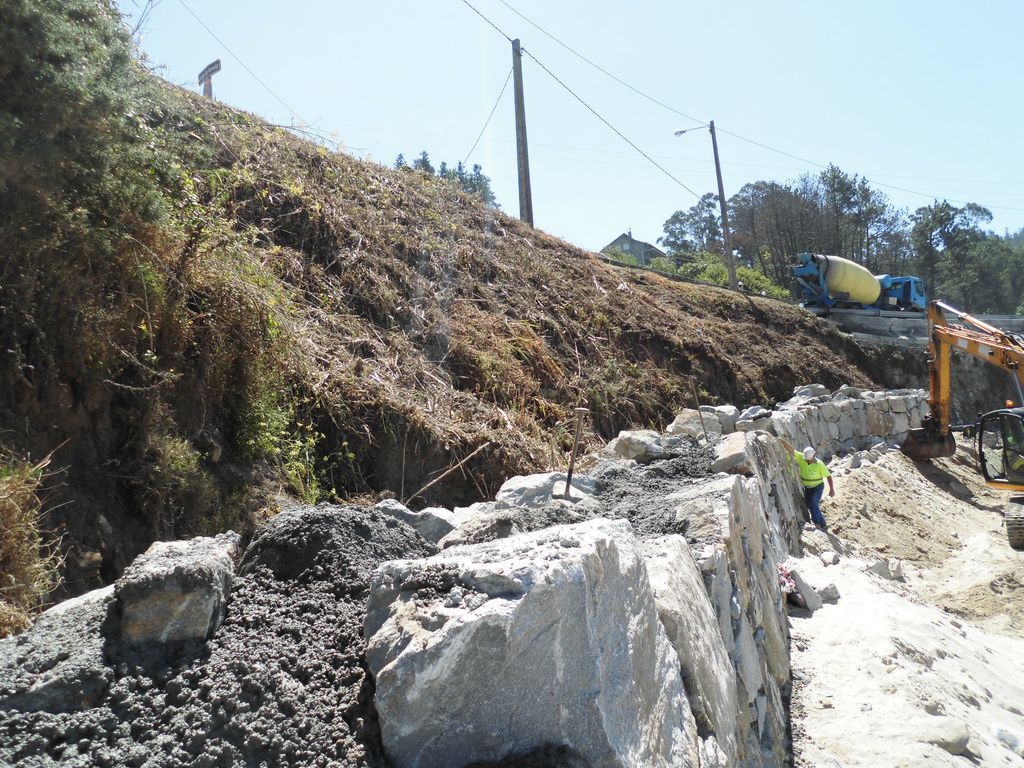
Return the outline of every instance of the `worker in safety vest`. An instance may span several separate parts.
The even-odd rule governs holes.
[[[792,452],[799,470],[801,483],[803,487],[805,500],[809,509],[812,522],[821,529],[827,531],[827,524],[820,508],[820,501],[823,494],[825,480],[828,484],[830,497],[835,495],[834,485],[830,472],[827,467],[821,460],[816,458],[816,452],[814,448],[809,446],[800,451],[795,450],[793,446],[784,440],[781,442]]]

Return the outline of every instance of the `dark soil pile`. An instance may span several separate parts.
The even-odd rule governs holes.
[[[101,638],[101,624],[109,621],[110,600],[94,604],[72,622],[46,623],[23,636],[0,643],[0,765],[53,766],[385,766],[372,698],[373,684],[366,671],[362,629],[369,575],[378,563],[388,559],[425,556],[434,552],[412,529],[390,517],[360,508],[323,507],[281,514],[262,530],[247,550],[232,592],[225,622],[205,647],[191,645],[149,656]],[[52,669],[60,682],[52,697],[27,696],[30,687],[47,676]]]

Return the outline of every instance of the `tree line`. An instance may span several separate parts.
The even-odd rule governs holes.
[[[773,284],[793,290],[792,259],[797,252],[810,252],[837,255],[863,265],[874,274],[915,275],[925,279],[929,297],[945,299],[971,312],[1024,313],[1024,231],[1002,235],[984,229],[993,220],[990,210],[970,202],[961,207],[939,200],[910,212],[892,205],[884,193],[872,187],[866,178],[830,166],[818,174],[806,174],[789,183],[758,181],[746,184],[728,200],[732,246],[740,265],[766,276]],[[691,208],[674,212],[664,224],[664,236],[657,241],[669,252],[673,268],[680,272],[702,261],[700,254],[723,254],[718,196],[708,192]]]
[[[443,160],[436,169],[431,162],[427,151],[421,151],[420,155],[414,159],[410,166],[406,161],[402,153],[397,156],[393,166],[396,170],[407,169],[415,170],[449,180],[458,185],[463,191],[478,197],[487,205],[494,208],[500,208],[492,189],[490,177],[483,173],[481,165],[475,163],[468,172],[463,162],[459,161],[453,169]]]

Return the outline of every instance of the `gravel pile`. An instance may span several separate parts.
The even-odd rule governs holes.
[[[613,461],[602,464],[588,474],[598,482],[601,490],[596,497],[596,508],[600,516],[616,519],[625,518],[630,521],[638,537],[647,538],[675,534],[685,534],[688,524],[686,520],[676,521],[675,509],[678,503],[667,498],[690,482],[701,482],[707,480],[714,457],[711,449],[690,439],[689,445],[677,456],[638,467],[622,461]]]
[[[261,530],[247,550],[233,588],[227,618],[211,640],[146,654],[113,641],[115,616],[109,595],[39,623],[29,633],[0,643],[0,763],[27,766],[385,766],[372,698],[374,689],[366,671],[362,628],[369,577],[377,563],[390,559],[427,556],[436,550],[395,518],[359,508],[321,507],[280,514]]]

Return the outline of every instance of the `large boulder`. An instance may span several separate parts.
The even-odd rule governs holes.
[[[725,765],[734,765],[737,759],[737,711],[735,670],[723,642],[717,616],[703,584],[701,572],[688,549],[685,537],[675,535],[643,541],[642,545],[659,615],[679,658],[684,685],[699,730],[702,734],[711,734],[726,758]]]
[[[793,391],[794,397],[801,398],[812,398],[826,396],[830,395],[830,390],[822,384],[810,384],[807,385],[795,387]]]
[[[560,526],[487,544],[452,548],[428,559],[385,562],[374,574],[366,617],[367,660],[376,680],[376,702],[384,746],[395,768],[440,768],[528,753],[546,745],[566,746],[591,766],[697,766],[697,732],[683,688],[678,659],[660,623],[640,548],[627,521],[598,520],[570,526]]]
[[[635,431],[623,431],[604,448],[603,453],[620,459],[631,460],[641,464],[646,464],[653,461],[673,458],[687,453],[693,449],[693,437],[685,433],[669,434],[664,435],[652,430],[637,430]],[[708,432],[716,436],[719,432],[711,432],[710,427]],[[714,419],[708,417],[709,422]],[[575,489],[575,477],[573,485]]]
[[[714,445],[715,459],[710,468],[713,473],[722,472],[733,474],[750,474],[753,470],[750,456],[747,451],[747,440],[745,432],[734,432],[726,436]]]
[[[130,565],[116,583],[114,592],[120,614],[120,629],[122,640],[131,643],[161,642],[170,643],[207,639],[223,620],[239,551],[239,536],[229,532],[213,538],[199,537],[186,541],[156,542]]]
[[[718,423],[722,432],[727,433],[735,431],[737,422],[740,416],[740,411],[735,405],[721,405],[719,406],[701,406],[700,411],[711,413]]]
[[[683,409],[669,425],[666,429],[666,433],[670,435],[685,435],[691,437],[702,437],[706,434],[712,437],[722,433],[722,427],[717,418],[717,414],[690,409]]]
[[[495,496],[495,509],[515,507],[537,508],[548,505],[555,499],[565,499],[567,474],[562,472],[549,472],[524,476],[515,476],[505,481]],[[585,475],[576,474],[573,478],[568,501],[579,501],[598,492],[599,488],[596,482]]]

